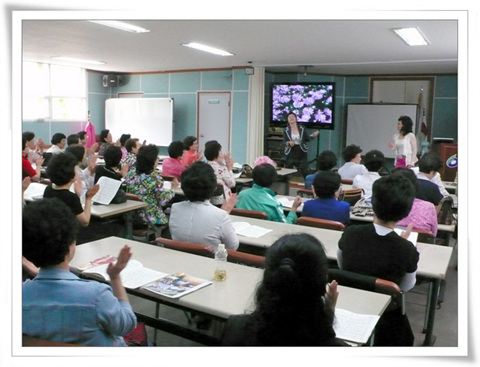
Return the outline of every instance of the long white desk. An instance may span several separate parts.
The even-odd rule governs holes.
[[[358,216],[351,213],[350,218],[351,221],[368,222],[373,222],[373,215]],[[455,230],[455,224],[448,225],[446,224],[438,224],[438,231],[453,233]],[[276,195],[275,198],[283,201],[288,200],[291,204],[296,197],[286,195]],[[296,212],[299,214],[303,211],[303,204],[298,207]],[[291,210],[291,206],[285,204],[283,207],[285,211]],[[313,199],[307,198],[302,198],[303,202]]]
[[[428,297],[426,334],[424,345],[433,345],[434,340],[433,331],[435,312],[441,281],[445,278],[448,267],[453,251],[453,247],[435,245],[423,243],[417,243],[417,249],[420,255],[418,265],[417,276],[426,278],[431,284]],[[277,239],[286,234],[297,233],[302,232],[310,234],[317,238],[323,244],[328,259],[335,261],[337,260],[338,243],[342,234],[342,231],[337,231],[313,227],[269,221],[265,220],[230,215],[232,222],[246,222],[261,227],[273,230],[258,238],[239,236],[240,243],[265,249],[271,246]]]
[[[176,299],[166,297],[141,289],[129,290],[130,293],[185,310],[203,313],[220,320],[225,320],[232,314],[242,314],[247,310],[252,310],[254,306],[254,295],[257,284],[262,280],[263,270],[251,267],[230,263],[226,263],[227,280],[222,282],[213,281],[214,263],[213,259],[181,252],[139,242],[116,237],[109,237],[77,246],[75,256],[70,264],[72,269],[104,255],[117,255],[122,247],[127,244],[131,247],[133,255],[132,259],[138,260],[146,267],[166,273],[184,272],[203,279],[212,280],[213,284]],[[390,302],[390,296],[382,294],[340,286],[337,307],[358,313],[378,315],[382,314]]]

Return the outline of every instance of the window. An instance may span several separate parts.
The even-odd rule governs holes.
[[[86,73],[84,69],[74,67],[28,62],[23,62],[23,120],[36,120],[40,119],[49,120],[58,120],[69,121],[82,120],[86,119],[87,107]]]

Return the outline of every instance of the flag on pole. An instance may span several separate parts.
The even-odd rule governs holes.
[[[418,99],[417,122],[419,126],[417,129],[417,139],[418,151],[420,151],[420,156],[428,152],[429,144],[428,140],[429,130],[427,125],[425,121],[425,108],[423,96],[423,87],[421,87]]]

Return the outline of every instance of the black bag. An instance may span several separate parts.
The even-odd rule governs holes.
[[[251,167],[247,164],[243,164],[241,173],[239,177],[242,178],[252,178],[252,171],[253,171]]]
[[[111,202],[111,204],[119,204],[124,203],[127,201],[127,197],[125,192],[123,189],[119,189],[115,195]]]

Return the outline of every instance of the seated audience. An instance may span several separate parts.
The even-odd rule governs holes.
[[[86,146],[88,139],[88,137],[86,131],[81,131],[77,133],[80,139],[80,144],[84,146]]]
[[[336,281],[327,284],[328,261],[322,244],[314,237],[305,233],[285,235],[278,239],[267,251],[263,278],[257,289],[255,297],[255,308],[253,312],[240,315],[233,315],[228,318],[223,332],[222,345],[227,346],[338,346],[347,345],[343,341],[336,339],[333,327],[334,319],[334,311],[338,294]]]
[[[99,136],[99,140],[98,155],[102,157],[103,157],[104,154],[106,149],[110,146],[114,145],[112,136],[109,129],[105,129],[103,130],[102,130]]]
[[[443,165],[441,158],[437,154],[432,152],[428,152],[423,155],[418,162],[419,173],[417,175],[418,183],[419,185],[418,198],[424,200],[428,201],[432,203],[437,207],[437,212],[440,208],[439,205],[444,196],[440,191],[439,187],[435,183],[431,181],[436,175],[438,171]]]
[[[80,196],[84,194],[88,189],[94,186],[95,182],[94,182],[96,166],[96,156],[89,160],[88,167],[84,169],[80,168],[85,159],[86,151],[85,147],[82,145],[74,145],[67,147],[66,151],[74,155],[77,160],[76,171],[76,180],[74,184],[74,189],[75,193]]]
[[[410,211],[406,217],[397,222],[397,226],[407,227],[409,224],[413,224],[413,230],[424,230],[432,232],[433,237],[436,237],[438,229],[437,211],[434,205],[430,202],[415,197]],[[418,194],[418,181],[414,173],[411,169],[404,167],[398,167],[391,171],[391,175],[400,175],[410,180],[410,182],[414,185],[416,197]]]
[[[223,186],[224,195],[221,195],[210,198],[213,205],[220,205],[226,200],[232,195],[231,189],[235,187],[236,184],[233,172],[233,160],[230,156],[230,153],[223,154],[221,145],[216,141],[208,141],[205,145],[204,155],[208,162],[213,168],[217,178],[217,183],[222,184]]]
[[[352,188],[359,188],[363,189],[363,197],[366,205],[371,205],[372,188],[373,182],[380,178],[380,174],[378,173],[384,165],[385,160],[384,155],[381,151],[377,150],[372,150],[367,152],[363,160],[368,172],[365,172],[356,176],[353,180]]]
[[[162,163],[162,175],[172,176],[179,179],[185,167],[181,162],[183,156],[184,150],[184,144],[180,141],[173,141],[168,148],[169,158],[164,159]]]
[[[302,216],[312,217],[340,222],[344,224],[348,224],[350,219],[350,204],[345,201],[339,201],[338,198],[341,186],[341,180],[340,175],[331,171],[323,171],[316,174],[312,187],[314,195],[314,199],[305,201],[302,212]]]
[[[41,269],[33,280],[26,280],[22,287],[22,333],[34,337],[59,342],[92,346],[126,346],[123,336],[132,331],[136,326],[136,317],[129,302],[127,294],[122,284],[120,274],[127,264],[131,256],[130,248],[126,246],[120,251],[117,263],[108,265],[107,272],[110,278],[110,286],[100,282],[81,279],[70,271],[69,264],[75,255],[76,241],[76,222],[75,217],[67,206],[57,198],[30,203],[24,210],[22,223],[23,239],[22,248],[24,257]]]
[[[230,196],[229,200],[224,203],[221,209],[211,204],[209,200],[217,186],[217,180],[214,172],[211,166],[203,162],[194,162],[187,168],[183,172],[181,176],[182,188],[187,201],[177,202],[172,205],[169,226],[172,239],[187,242],[197,243],[209,245],[216,251],[218,244],[223,243],[226,248],[235,250],[239,247],[239,242],[230,218],[228,214],[235,204],[237,198],[235,194]]]
[[[120,147],[116,146],[108,146],[103,155],[105,163],[104,165],[98,165],[96,169],[95,174],[94,182],[97,183],[100,178],[104,176],[117,180],[121,180],[127,173],[129,168],[127,164],[118,169],[120,164],[121,156],[121,151]]]
[[[163,179],[160,173],[156,170],[159,160],[158,155],[159,151],[157,146],[151,144],[140,147],[137,156],[137,163],[135,169],[129,171],[125,177],[126,192],[140,196],[148,205],[145,211],[139,212],[140,219],[146,224],[149,223],[156,226],[164,225],[168,223],[168,218],[162,208],[168,204],[175,194],[174,189],[178,186],[178,182],[175,178],[172,182],[172,189],[165,189]]]
[[[120,146],[122,154],[122,159],[124,159],[127,155],[128,151],[126,149],[125,144],[127,140],[131,138],[131,134],[122,134],[119,139]]]
[[[136,164],[136,158],[139,149],[142,145],[139,140],[138,138],[131,138],[126,141],[124,146],[127,152],[127,155],[123,158],[122,159],[120,163],[121,166],[128,165],[129,169],[130,170],[134,168]]]
[[[75,181],[77,173],[76,168],[78,161],[73,154],[65,152],[54,155],[52,158],[46,172],[48,177],[54,185],[46,187],[43,195],[45,199],[50,198],[57,198],[64,202],[71,210],[76,217],[80,225],[84,227],[88,226],[90,222],[92,199],[99,189],[98,185],[94,186],[86,192],[84,209],[78,195],[70,191],[70,188]]]
[[[268,217],[268,220],[289,223],[293,223],[297,218],[296,212],[298,208],[302,203],[301,197],[297,197],[292,205],[292,209],[287,216],[285,216],[282,204],[274,198],[275,194],[271,189],[272,184],[277,181],[277,173],[275,168],[266,162],[255,167],[252,172],[253,184],[253,188],[244,189],[239,193],[236,208],[242,209],[262,211],[266,213]]]
[[[353,180],[356,175],[362,174],[368,172],[366,167],[360,163],[362,159],[361,155],[362,149],[358,146],[353,144],[346,147],[343,152],[343,157],[345,161],[344,165],[339,168],[338,172],[343,180],[344,179]]]
[[[45,151],[48,153],[57,154],[63,152],[66,144],[66,136],[62,133],[56,133],[52,136],[51,141],[52,146]]]
[[[441,176],[439,172],[435,172],[437,173],[429,180],[434,183],[438,186],[440,193],[444,196],[442,197],[450,196],[450,193],[448,192],[443,184],[443,182]],[[409,168],[415,173],[415,174],[418,178],[419,171],[419,167],[417,166]]]
[[[203,156],[202,151],[198,151],[199,146],[198,145],[198,139],[194,136],[186,136],[183,142],[185,151],[181,160],[181,163],[186,167],[187,167],[194,162],[202,160]]]
[[[307,175],[305,179],[305,189],[311,189],[313,181],[317,173],[324,171],[330,171],[336,166],[337,162],[337,158],[334,152],[330,150],[323,150],[317,158],[318,171],[313,174]]]
[[[26,178],[26,177],[30,177],[32,181],[40,181],[41,175],[41,170],[44,159],[42,155],[38,155],[35,161],[34,160],[35,166],[35,170],[32,166],[28,158],[29,151],[30,149],[27,144],[26,138],[22,136],[22,180]]]
[[[414,200],[415,190],[412,183],[407,179],[399,175],[388,175],[376,180],[373,185],[372,203],[374,214],[374,222],[370,224],[353,225],[346,227],[339,241],[337,256],[338,265],[341,269],[384,279],[394,282],[405,292],[413,288],[416,282],[416,274],[419,255],[414,244],[407,240],[412,228],[410,224],[400,237],[394,230],[397,222],[407,216],[411,209]],[[402,315],[399,308],[385,313],[381,318],[376,330],[375,345],[390,346],[413,346],[413,335],[406,315]]]
[[[42,138],[38,138],[35,144],[35,135],[32,131],[26,131],[22,133],[22,137],[26,138],[26,143],[29,148],[28,155],[26,158],[32,163],[36,161],[41,155],[42,157],[44,146],[45,146],[44,142]]]
[[[66,143],[67,141],[67,147],[81,144],[80,136],[77,134],[70,134],[67,138]]]

